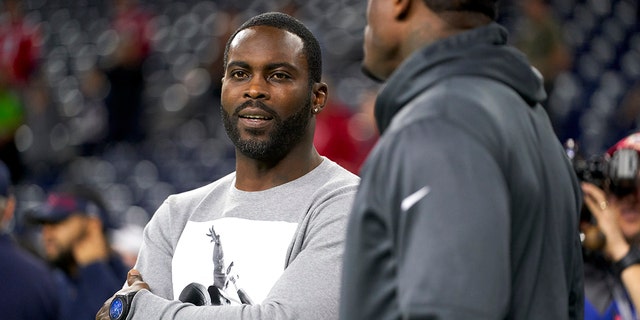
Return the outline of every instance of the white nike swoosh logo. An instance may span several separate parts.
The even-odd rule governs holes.
[[[401,203],[401,208],[403,211],[407,211],[409,209],[428,194],[429,194],[431,190],[428,186],[424,186],[424,187],[415,192],[404,199]]]

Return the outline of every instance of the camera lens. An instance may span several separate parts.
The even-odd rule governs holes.
[[[623,197],[635,192],[637,188],[639,159],[638,152],[632,149],[620,149],[614,153],[609,163],[608,174],[610,182],[609,185],[609,191],[618,197]]]

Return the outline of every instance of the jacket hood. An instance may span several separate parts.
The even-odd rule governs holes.
[[[382,134],[390,123],[393,116],[412,99],[437,82],[452,76],[479,76],[496,80],[512,88],[532,107],[547,98],[540,73],[531,66],[524,54],[512,47],[507,45],[507,30],[496,23],[491,24],[455,35],[435,42],[416,52],[403,62],[393,73],[387,81],[386,86],[382,89],[376,102],[375,115],[378,127]]]

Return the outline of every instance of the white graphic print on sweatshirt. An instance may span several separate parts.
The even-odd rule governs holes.
[[[211,233],[212,227],[220,242],[224,255],[224,261],[223,272],[229,270],[236,278],[236,286],[243,289],[254,303],[260,304],[266,297],[272,287],[283,272],[286,254],[298,224],[280,221],[265,221],[236,218],[222,218],[213,221],[203,222],[187,222],[176,247],[172,262],[172,275],[174,299],[178,298],[184,287],[193,282],[199,283],[207,287],[214,284],[214,268],[213,255],[215,243],[212,238]],[[238,298],[234,285],[229,285],[226,292],[226,296]],[[232,268],[228,266],[233,263]]]

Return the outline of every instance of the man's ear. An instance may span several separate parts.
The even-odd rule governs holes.
[[[424,1],[422,0],[393,0],[394,2],[393,8],[394,17],[398,20],[403,20],[407,15],[412,4],[412,1]]]
[[[312,92],[313,96],[312,103],[312,112],[315,114],[319,113],[324,107],[327,101],[328,95],[328,88],[327,84],[322,82],[318,82],[313,84]]]

